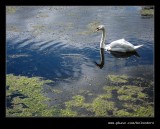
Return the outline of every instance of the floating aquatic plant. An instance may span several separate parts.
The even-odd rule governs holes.
[[[18,7],[14,6],[6,6],[6,13],[9,14],[13,14],[17,11]]]
[[[141,9],[140,12],[141,15],[144,16],[153,16],[154,14],[154,9]]]
[[[62,90],[54,89],[52,87],[51,91],[58,94],[64,92]]]
[[[64,108],[60,108],[54,106],[49,108],[46,102],[51,99],[44,96],[42,92],[43,90],[43,85],[52,82],[49,80],[42,80],[42,78],[38,78],[36,77],[30,78],[22,76],[15,76],[10,74],[5,77],[7,77],[6,87],[7,103],[6,115],[11,117],[18,116],[24,116],[22,117],[31,116],[48,116],[53,117],[51,116],[65,117],[88,116],[87,114],[83,114],[83,112],[88,112],[95,116],[100,116],[109,117],[113,116],[120,117],[154,117],[154,112],[153,103],[149,103],[148,100],[149,96],[145,91],[146,88],[150,88],[152,86],[144,86],[142,87],[134,85],[128,85],[126,84],[130,78],[125,76],[118,76],[114,75],[108,77],[112,78],[112,82],[116,80],[121,84],[117,86],[112,85],[108,85],[101,88],[105,92],[94,95],[89,96],[89,90],[79,90],[80,95],[73,96],[71,100],[67,100],[67,101],[63,103],[65,107]],[[91,101],[87,103],[85,99],[86,94],[89,97],[93,97]],[[58,94],[63,92],[57,89],[52,89],[53,92]],[[147,83],[150,84],[152,83]]]
[[[21,116],[53,116],[53,112],[54,112],[53,108],[49,108],[47,104],[45,102],[49,100],[49,98],[45,97],[42,92],[43,90],[43,85],[52,82],[51,80],[42,80],[42,78],[34,77],[30,78],[23,76],[16,76],[12,74],[8,74],[7,76],[6,74],[6,84],[8,88],[7,87],[6,94],[7,104],[6,111],[6,115],[7,117],[11,117],[16,116],[16,117]],[[45,109],[45,113],[44,111]]]
[[[70,108],[66,108],[66,109],[61,110],[61,114],[62,116],[73,117],[77,116],[77,112],[76,111],[72,111]]]
[[[65,103],[68,108],[72,107],[73,106],[77,107],[81,106],[82,107],[84,103],[85,98],[84,97],[80,95],[77,95],[72,97],[73,99],[73,100],[66,102]]]
[[[108,75],[107,78],[108,79],[114,83],[124,83],[128,82],[127,78],[128,80],[128,76],[124,75]]]

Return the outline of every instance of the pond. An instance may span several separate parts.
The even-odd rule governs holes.
[[[62,114],[58,114],[54,116],[103,116],[107,117],[118,116],[141,116],[146,116],[143,114],[153,117],[154,109],[154,36],[154,17],[145,18],[140,15],[141,6],[8,6],[6,9],[6,75],[12,74],[19,77],[24,76],[28,78],[36,77],[40,77],[44,79],[54,81],[51,83],[43,86],[43,94],[51,99],[46,103],[50,107],[54,106],[62,111]],[[99,44],[100,43],[101,33],[95,31],[96,27],[102,24],[105,25],[107,34],[106,37],[106,44],[118,39],[124,38],[134,45],[139,45],[143,44],[143,47],[137,49],[137,54],[127,56],[117,55],[104,51],[104,64],[102,68],[98,67],[95,62],[100,63],[101,59]],[[18,117],[18,113],[13,115]],[[147,110],[149,113],[143,112]],[[11,112],[8,116],[12,116]]]

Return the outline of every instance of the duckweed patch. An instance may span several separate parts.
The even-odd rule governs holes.
[[[128,80],[128,76],[124,75],[108,75],[107,78],[108,79],[112,82],[115,83],[124,83],[128,82],[127,78]]]
[[[93,101],[89,102],[91,103],[87,103],[85,102],[85,98],[83,95],[79,95],[73,96],[71,100],[65,103],[66,108],[68,108],[71,110],[75,107],[83,109],[85,109],[88,111],[93,112],[91,113],[95,115],[93,116],[101,116],[110,117],[114,116],[119,117],[152,117],[154,116],[154,112],[153,103],[148,103],[148,100],[149,96],[145,91],[145,89],[153,87],[153,86],[149,86],[154,83],[146,83],[149,85],[145,85],[142,87],[138,85],[134,84],[136,85],[128,85],[128,80],[133,81],[132,84],[133,84],[136,79],[136,83],[140,83],[140,81],[145,79],[139,78],[133,78],[123,75],[122,76],[118,75],[110,75],[109,77],[109,81],[112,82],[111,85],[109,85],[102,87],[103,91],[104,91],[102,94],[94,95]],[[112,84],[117,84],[118,81],[119,85],[115,86]],[[80,93],[85,93],[85,91],[81,91]],[[81,116],[80,112],[77,113]],[[86,91],[86,94],[90,92]]]
[[[118,89],[117,93],[119,94],[118,99],[124,101],[135,101],[140,100],[144,101],[145,98],[148,98],[148,95],[145,93],[143,93],[144,88],[137,86],[129,85],[125,85],[127,86],[122,86]]]
[[[154,117],[154,112],[153,103],[148,100],[150,96],[145,90],[152,87],[149,85],[154,83],[150,83],[142,87],[136,85],[128,85],[128,79],[132,80],[132,79],[123,75],[121,76],[114,75],[109,81],[113,82],[113,80],[118,80],[118,82],[122,82],[118,86],[112,85],[115,83],[110,83],[112,84],[101,87],[104,91],[100,94],[96,94],[96,95],[92,93],[93,95],[87,97],[93,97],[90,102],[86,102],[85,96],[91,93],[87,90],[80,90],[77,95],[75,95],[70,99],[61,104],[64,106],[61,110],[57,107],[48,107],[46,103],[49,99],[43,95],[43,90],[42,86],[53,81],[48,80],[42,80],[42,78],[38,78],[36,77],[30,78],[22,76],[15,76],[10,73],[7,77],[6,90],[7,104],[6,115],[10,117],[25,116],[25,117],[30,116],[48,116],[52,117],[56,116],[61,117],[93,116],[114,117]],[[58,94],[63,92],[57,89],[52,89],[53,92]],[[115,79],[119,77],[121,79]]]
[[[109,116],[108,112],[111,111],[113,111],[115,109],[114,102],[108,101],[98,97],[97,98],[93,100],[92,105],[92,111],[95,112],[95,116]]]
[[[131,116],[131,113],[128,112],[124,110],[118,110],[115,114],[116,116],[121,117],[126,117]]]
[[[45,102],[49,100],[49,98],[45,97],[43,94],[43,87],[41,87],[45,84],[51,83],[53,81],[49,80],[42,80],[42,78],[34,77],[30,78],[23,76],[16,76],[12,74],[8,74],[7,76],[6,74],[6,83],[7,87],[6,94],[7,101],[6,114],[7,117],[11,117],[16,116],[16,117],[21,116],[19,117],[25,116],[23,117],[30,116],[53,116],[55,109],[53,108],[49,108],[47,104]]]
[[[135,116],[135,117],[153,117],[154,116],[154,108],[152,106],[149,105],[146,105],[146,106],[145,105],[144,106],[142,106],[135,110],[135,112],[133,112],[133,116]],[[145,107],[144,106],[145,106]]]
[[[154,14],[154,9],[142,9],[140,12],[141,16],[153,16]]]
[[[64,92],[61,90],[55,89],[51,89],[51,91],[58,94]]]
[[[132,95],[137,94],[143,90],[142,87],[135,86],[131,85],[123,85],[125,86],[121,86],[117,92],[119,94],[125,94],[130,95],[128,94]]]
[[[140,92],[137,97],[140,99],[143,99],[148,98],[148,95],[144,93]]]
[[[130,95],[122,95],[118,96],[118,99],[122,101],[136,101],[136,98],[135,98]]]
[[[85,103],[85,99],[84,97],[80,95],[77,95],[72,97],[73,100],[66,102],[65,101],[66,109],[67,111],[71,111],[73,108],[74,107],[78,107],[87,111],[89,111],[95,113],[95,116],[107,116],[109,111],[112,111],[114,107],[114,102],[104,100],[102,96],[100,96],[94,99],[92,103]]]
[[[106,93],[108,94],[103,94],[99,95],[100,98],[105,99],[112,98],[112,94],[110,93]]]
[[[66,107],[70,108],[70,107],[74,106],[77,107],[81,106],[79,107],[83,107],[84,102],[85,98],[84,97],[80,95],[77,95],[72,97],[73,99],[73,100],[66,102],[65,103]]]
[[[17,7],[13,6],[7,6],[6,9],[6,13],[9,14],[13,14],[17,11]]]
[[[61,114],[62,116],[73,117],[77,116],[77,112],[76,111],[72,111],[70,108],[66,108],[66,109],[61,110]]]
[[[113,93],[113,91],[116,92],[117,96],[114,98],[118,100],[121,108],[117,108],[119,109],[113,111],[113,116],[124,116],[133,117],[137,116],[146,117],[153,117],[154,115],[154,110],[153,105],[152,103],[148,103],[149,101],[150,96],[149,95],[146,91],[149,90],[153,90],[150,88],[153,88],[153,82],[151,81],[146,82],[144,78],[137,77],[137,78],[128,77],[124,75],[120,76],[121,75],[110,75],[107,77],[108,79],[113,84],[121,83],[117,86],[104,86],[103,89],[106,93]],[[129,82],[134,85],[128,85],[128,81]],[[136,86],[138,85],[136,84],[142,84],[140,85]],[[143,83],[144,82],[146,83]]]
[[[153,106],[152,106],[148,104],[143,104],[143,106],[132,104],[134,103],[124,103],[124,107],[126,107],[125,109],[117,110],[119,111],[115,112],[115,116],[120,117],[153,117],[154,115],[154,110]],[[133,110],[131,111],[129,113],[129,110]]]
[[[104,86],[103,89],[104,90],[107,92],[110,92],[114,90],[118,90],[120,88],[116,86]]]

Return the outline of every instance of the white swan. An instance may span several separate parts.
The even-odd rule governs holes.
[[[138,48],[144,45],[141,45],[135,46],[124,39],[121,39],[114,41],[107,45],[105,45],[105,38],[106,34],[104,25],[101,25],[97,27],[96,30],[97,31],[102,30],[102,35],[100,43],[100,48],[103,48],[108,51],[123,52],[130,52],[134,51]]]

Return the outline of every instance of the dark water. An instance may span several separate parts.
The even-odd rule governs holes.
[[[139,11],[140,11],[141,7],[135,6],[119,6],[115,7],[109,6],[110,7],[104,6],[55,6],[38,6],[34,7],[34,6],[27,7],[17,6],[15,12],[7,12],[6,17],[6,63],[7,67],[6,72],[7,74],[12,73],[15,75],[22,75],[30,77],[35,76],[43,77],[55,81],[54,86],[65,90],[69,93],[75,93],[80,89],[87,89],[96,90],[93,85],[101,85],[105,84],[105,79],[108,74],[125,74],[129,76],[142,77],[153,81],[154,55],[154,18],[142,18]],[[118,39],[123,38],[135,45],[143,44],[144,46],[138,49],[137,52],[139,56],[132,55],[126,58],[118,58],[111,54],[105,51],[104,55],[105,57],[105,62],[103,68],[101,69],[94,64],[95,60],[98,64],[100,61],[100,53],[99,44],[101,36],[100,32],[95,32],[94,29],[101,24],[105,25],[107,32],[106,44]],[[51,98],[55,94],[48,93]],[[62,98],[67,98],[65,94]]]

